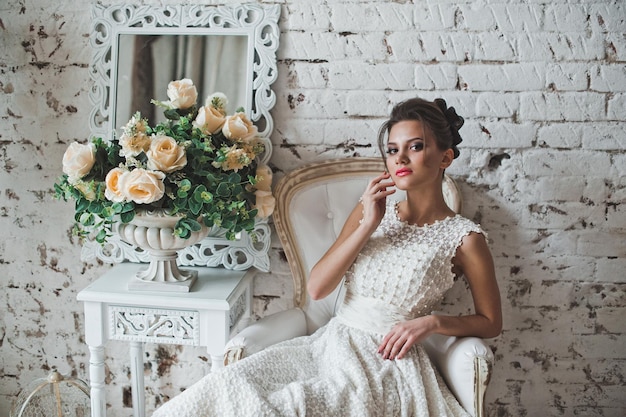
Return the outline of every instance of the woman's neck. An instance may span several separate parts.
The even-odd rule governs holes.
[[[431,224],[438,220],[455,215],[454,211],[448,207],[444,199],[441,186],[437,189],[433,188],[416,190],[407,190],[406,195],[406,200],[398,205],[398,209],[401,220],[405,221],[411,224],[422,226],[425,224]]]

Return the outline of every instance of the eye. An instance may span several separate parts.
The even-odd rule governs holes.
[[[424,144],[421,142],[416,142],[412,144],[410,148],[412,150],[420,151],[424,148]]]
[[[395,148],[387,148],[386,153],[390,155],[397,153],[397,149]]]

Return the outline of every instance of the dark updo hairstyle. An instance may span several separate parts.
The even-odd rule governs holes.
[[[385,141],[394,125],[399,122],[413,120],[422,122],[425,126],[434,136],[437,146],[441,150],[453,149],[455,159],[460,155],[457,146],[462,140],[458,131],[464,125],[464,119],[456,113],[454,107],[447,107],[445,100],[438,98],[433,101],[430,101],[419,98],[412,98],[399,103],[394,107],[389,118],[381,127],[378,134],[378,145],[383,158],[386,159],[385,145]]]

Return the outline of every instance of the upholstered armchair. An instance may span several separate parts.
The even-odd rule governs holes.
[[[274,217],[275,228],[282,245],[293,276],[294,296],[294,308],[267,316],[244,329],[227,344],[224,360],[226,365],[281,341],[300,336],[311,334],[329,321],[341,304],[344,294],[343,283],[332,294],[321,300],[312,300],[307,296],[306,285],[309,271],[335,240],[370,179],[383,171],[382,159],[354,157],[311,164],[290,173],[283,178],[276,187],[275,194],[277,201]],[[484,413],[483,400],[490,376],[493,359],[492,351],[482,339],[470,337],[459,338],[434,335],[423,342],[423,346],[460,403],[472,416],[479,417]],[[461,210],[461,197],[453,180],[446,175],[443,183],[445,199],[449,206],[457,212]],[[402,193],[395,193],[393,198],[402,199]]]

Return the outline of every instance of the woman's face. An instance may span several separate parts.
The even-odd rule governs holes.
[[[432,135],[422,122],[413,120],[399,121],[391,128],[386,148],[386,163],[389,173],[399,189],[405,190],[434,181],[441,181],[443,170],[452,163],[453,153],[451,149],[444,151],[439,149]]]

